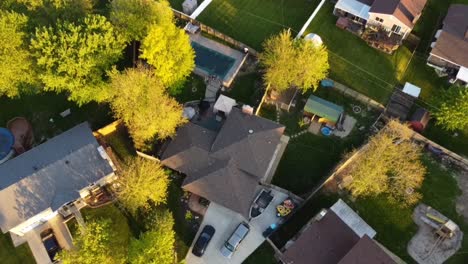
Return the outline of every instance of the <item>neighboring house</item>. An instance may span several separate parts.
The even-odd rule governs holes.
[[[37,252],[38,245],[42,253],[46,251],[41,247],[39,233],[49,227],[47,222],[58,217],[62,219],[60,214],[65,207],[69,208],[73,202],[79,202],[88,195],[91,188],[104,185],[114,179],[114,165],[104,150],[98,143],[87,123],[83,123],[0,165],[0,227],[3,233],[11,232],[14,244],[18,245],[27,241],[38,263],[48,263],[46,258],[40,259],[41,252]]]
[[[436,32],[435,37],[436,40],[431,44],[432,49],[429,57],[427,61],[428,65],[436,69],[439,74],[444,75],[448,75],[452,79],[451,82],[459,80],[467,84],[468,82],[468,5],[454,4],[449,7],[448,12],[443,22],[442,28]]]
[[[337,26],[351,30],[353,28],[361,34],[364,28],[381,29],[388,34],[383,34],[375,38],[370,35],[367,40],[371,40],[377,42],[381,42],[390,46],[400,44],[402,39],[406,39],[419,19],[426,4],[427,0],[339,0],[336,4],[333,13],[341,18],[337,21]]]
[[[249,210],[262,182],[274,171],[275,162],[281,154],[281,140],[285,127],[269,120],[247,113],[236,107],[232,107],[226,118],[220,121],[214,119],[204,120],[200,117],[178,129],[177,134],[161,155],[163,165],[187,175],[182,185],[183,189],[202,197],[231,210],[249,219]],[[214,122],[222,122],[221,127],[211,125]]]
[[[372,263],[386,264],[405,263],[379,243],[372,239],[377,233],[344,202],[340,199],[328,210],[322,210],[318,215],[311,219],[293,240],[288,242],[277,256],[283,264],[307,264],[311,262],[325,264],[337,264]]]

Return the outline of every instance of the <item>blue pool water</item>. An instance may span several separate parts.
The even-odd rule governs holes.
[[[206,47],[194,42],[191,43],[196,55],[195,60],[196,67],[200,68],[205,71],[210,75],[215,75],[223,79],[224,79],[226,75],[235,63],[235,59],[231,57],[227,56],[216,51]]]

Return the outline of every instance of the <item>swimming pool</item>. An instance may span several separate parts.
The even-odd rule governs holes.
[[[235,62],[234,58],[227,56],[216,51],[194,42],[191,43],[196,55],[195,60],[196,67],[197,67],[205,71],[210,75],[215,75],[223,79],[227,76],[226,75],[233,66]]]

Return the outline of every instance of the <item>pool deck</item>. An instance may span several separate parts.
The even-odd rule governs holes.
[[[235,61],[233,65],[229,71],[228,71],[223,80],[223,86],[230,87],[233,81],[246,59],[248,55],[222,44],[210,39],[204,37],[200,34],[190,34],[190,40],[201,45],[225,55],[233,58]],[[200,76],[204,77],[208,77],[209,73],[202,69],[195,67],[194,73]]]

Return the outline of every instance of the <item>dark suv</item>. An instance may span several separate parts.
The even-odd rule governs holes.
[[[47,252],[52,262],[54,259],[56,255],[61,249],[53,232],[52,229],[48,229],[44,231],[41,234],[42,241]]]
[[[204,253],[207,247],[215,232],[215,228],[210,225],[206,225],[203,229],[193,247],[192,252],[195,256],[201,257]]]

